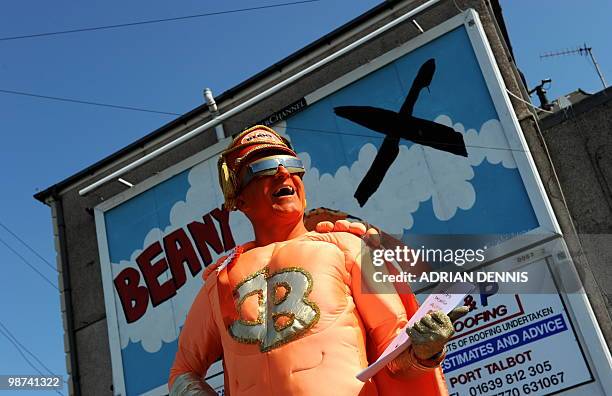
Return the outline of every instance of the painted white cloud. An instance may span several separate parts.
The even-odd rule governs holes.
[[[360,149],[358,159],[349,166],[342,166],[333,174],[320,174],[308,153],[299,153],[307,169],[304,179],[309,208],[326,207],[342,210],[350,214],[370,221],[390,233],[401,233],[403,228],[412,228],[413,216],[422,202],[432,199],[434,214],[440,220],[450,220],[459,209],[467,210],[473,207],[476,197],[471,181],[474,176],[473,166],[477,166],[485,159],[492,164],[500,164],[507,168],[516,167],[499,121],[493,119],[484,123],[479,131],[472,129],[465,131],[462,124],[454,123],[447,115],[439,115],[435,121],[453,128],[464,135],[469,157],[461,157],[420,145],[400,146],[400,152],[377,191],[362,209],[353,197],[356,187],[369,168],[377,152],[376,147],[368,143]],[[202,284],[201,275],[191,279],[188,274],[188,281],[172,299],[156,307],[150,303],[144,316],[134,323],[127,324],[119,302],[117,299],[117,315],[119,323],[121,347],[125,348],[129,342],[141,342],[144,349],[152,354],[162,347],[162,341],[167,343],[176,340],[179,330],[192,303]],[[135,260],[145,247],[162,240],[163,236],[195,220],[201,219],[202,215],[221,205],[222,199],[217,180],[216,157],[192,167],[188,177],[190,185],[185,200],[175,203],[170,212],[170,225],[163,230],[156,228],[149,231],[145,238],[142,248],[134,251],[129,259],[113,265],[114,276],[127,267],[138,268]],[[231,212],[230,223],[234,238],[239,244],[252,239],[252,230],[247,218],[238,212]],[[273,126],[280,133],[285,134],[286,126],[285,122]],[[163,283],[170,275],[168,271],[158,279]]]
[[[439,115],[434,121],[440,124],[451,127],[464,135],[464,140],[468,153],[468,159],[471,165],[476,166],[480,165],[485,158],[490,163],[495,165],[500,164],[507,168],[517,168],[509,144],[500,122],[496,119],[491,119],[485,122],[481,127],[480,132],[473,129],[465,130],[464,126],[460,123],[453,124],[452,120],[446,115]]]

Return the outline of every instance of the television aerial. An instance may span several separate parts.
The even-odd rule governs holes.
[[[576,54],[583,56],[589,56],[593,64],[601,82],[605,90],[607,87],[607,85],[603,75],[595,58],[592,51],[592,47],[588,47],[586,43],[581,47],[574,49],[554,52],[550,52],[540,55],[540,59],[565,55],[569,55]]]

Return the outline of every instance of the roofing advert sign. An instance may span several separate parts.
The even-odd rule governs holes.
[[[594,381],[593,377],[580,344],[576,342],[576,333],[561,296],[548,291],[556,289],[550,270],[552,255],[534,261],[528,264],[530,276],[540,271],[543,293],[534,294],[515,294],[506,287],[494,284],[486,290],[467,296],[464,303],[472,309],[469,314],[455,323],[456,334],[448,346],[447,356],[442,365],[448,383],[450,395],[511,395],[541,395],[555,393]],[[512,257],[497,266],[508,268],[517,257]]]

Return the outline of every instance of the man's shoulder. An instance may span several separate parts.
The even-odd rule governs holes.
[[[236,255],[237,248],[233,248],[235,249],[230,250],[227,254],[222,256],[217,259],[215,263],[210,265],[205,268],[203,275],[203,279],[207,285],[210,282],[216,282],[217,274],[224,268],[233,260]]]

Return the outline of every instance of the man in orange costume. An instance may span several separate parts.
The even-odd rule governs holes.
[[[240,133],[219,159],[219,175],[227,209],[243,211],[253,225],[255,240],[239,247],[207,269],[204,275],[205,283],[192,305],[179,338],[179,346],[169,379],[170,395],[217,395],[202,379],[213,362],[222,357],[225,374],[225,392],[231,396],[264,395],[293,395],[376,396],[409,395],[428,396],[448,394],[439,364],[444,358],[444,346],[453,334],[451,319],[442,312],[431,313],[415,324],[409,333],[413,345],[365,384],[355,376],[377,358],[405,325],[418,306],[413,294],[401,296],[384,286],[370,284],[370,277],[363,275],[368,269],[367,252],[359,235],[366,234],[365,227],[344,222],[320,224],[317,232],[308,232],[303,223],[306,200],[302,179],[304,167],[286,139],[265,126],[257,126]]]

